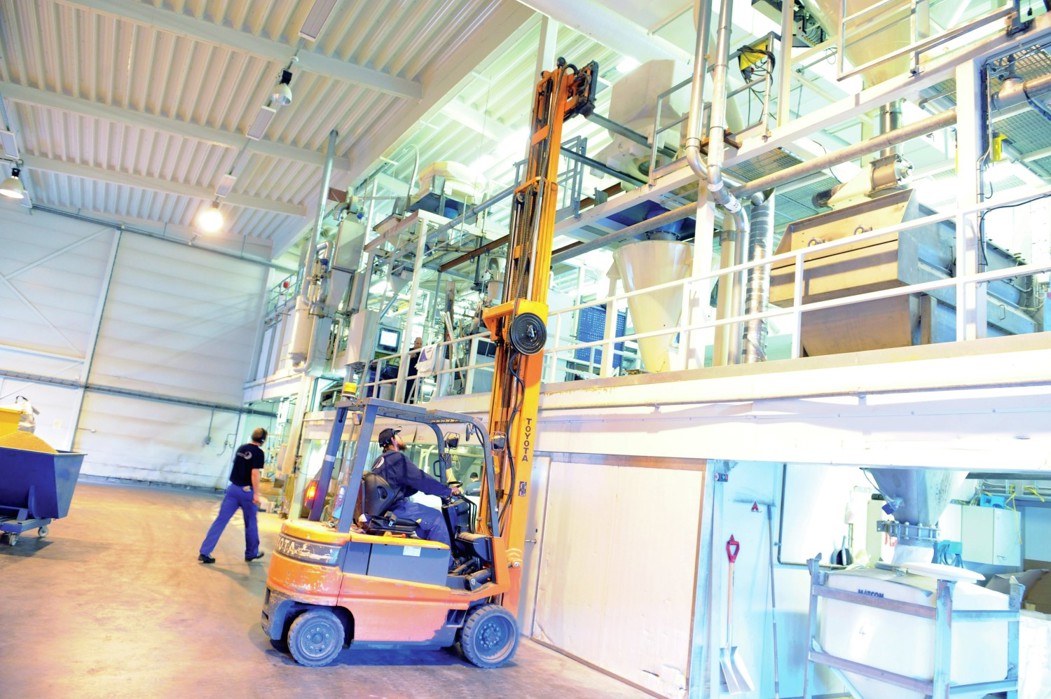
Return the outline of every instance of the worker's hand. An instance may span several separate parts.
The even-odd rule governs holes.
[[[452,495],[461,495],[462,491],[460,487],[456,486],[452,486],[451,491]]]
[[[258,493],[254,493],[253,496],[253,503],[258,506],[263,504],[262,503],[262,498]]]

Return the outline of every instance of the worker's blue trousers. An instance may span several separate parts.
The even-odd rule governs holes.
[[[416,534],[420,538],[443,543],[450,546],[449,532],[441,513],[434,509],[409,500],[403,499],[390,510],[398,517],[417,521]]]
[[[210,555],[215,548],[225,527],[239,507],[243,514],[245,525],[245,558],[252,558],[258,555],[259,549],[259,539],[257,523],[257,509],[253,499],[253,493],[250,488],[247,492],[240,486],[230,483],[227,488],[217,517],[211,526],[200,548],[200,553],[204,555]]]

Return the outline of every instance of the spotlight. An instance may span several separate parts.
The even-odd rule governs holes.
[[[271,104],[278,106],[286,106],[292,102],[293,95],[289,84],[292,78],[292,73],[288,69],[284,69],[279,82],[274,88],[271,95]]]
[[[20,173],[20,168],[13,166],[11,175],[0,184],[0,195],[11,199],[20,200],[25,198],[26,192],[23,184],[19,177]]]
[[[197,226],[203,233],[210,234],[218,232],[224,226],[224,218],[219,208],[219,203],[217,199],[207,208],[201,210],[198,215],[196,220]]]

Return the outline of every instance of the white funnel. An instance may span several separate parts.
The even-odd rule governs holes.
[[[615,266],[627,292],[651,287],[687,277],[692,269],[692,247],[685,243],[661,240],[648,240],[628,244],[614,251],[613,255]],[[683,290],[676,286],[630,297],[627,302],[636,333],[644,333],[678,327],[681,315]],[[669,349],[675,338],[674,332],[638,340],[644,369],[648,372],[661,372],[670,370]]]

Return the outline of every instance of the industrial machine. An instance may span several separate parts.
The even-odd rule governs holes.
[[[953,277],[955,229],[950,222],[942,222],[890,233],[830,250],[822,249],[803,257],[802,303],[810,303]],[[951,341],[955,339],[955,290],[942,288],[922,294],[904,295],[805,312],[802,321],[802,346],[807,356],[813,356]],[[912,189],[896,189],[867,200],[792,223],[786,229],[776,253],[789,252],[922,218],[934,213],[920,205]],[[1033,282],[1029,279],[1005,280],[988,284],[988,335],[1030,334],[1041,327],[1039,321],[1026,307],[1033,305],[1025,295]],[[792,259],[772,264],[770,303],[788,307],[793,303],[796,266]],[[988,270],[1017,266],[1020,262],[1008,252],[986,241],[983,249]]]
[[[557,173],[563,119],[592,111],[598,68],[594,62],[579,70],[560,58],[556,70],[545,72],[537,84],[531,120],[531,139],[526,178],[515,191],[502,302],[482,315],[497,347],[488,429],[469,416],[372,399],[339,402],[310,518],[285,523],[270,566],[261,623],[272,643],[286,646],[299,663],[312,666],[327,665],[347,645],[445,647],[458,643],[466,659],[481,667],[494,667],[509,661],[517,649],[519,593],[546,326],[550,260],[558,192]],[[435,436],[439,469],[448,463],[454,428],[479,438],[485,462],[477,517],[469,500],[453,497],[442,505],[453,546],[398,534],[412,525],[385,516],[374,492],[375,479],[365,479],[365,467],[378,419],[417,424]],[[329,518],[324,511],[344,429],[352,425],[356,431],[337,477],[339,486]],[[360,529],[352,504],[360,491],[362,512],[373,516],[367,529]]]

